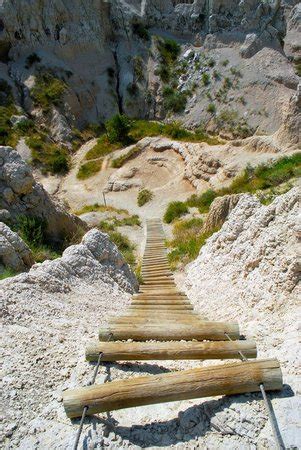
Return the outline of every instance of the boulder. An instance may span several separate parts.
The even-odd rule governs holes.
[[[11,269],[16,272],[20,272],[30,268],[34,264],[34,260],[31,251],[24,241],[20,238],[18,234],[12,231],[7,225],[0,221],[0,264],[6,268]]]
[[[243,194],[234,194],[232,195],[226,195],[216,198],[211,205],[210,209],[205,221],[203,229],[205,232],[209,232],[215,229],[220,228],[236,205]]]

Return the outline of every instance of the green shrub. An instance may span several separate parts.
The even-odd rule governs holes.
[[[219,80],[221,76],[220,72],[219,72],[216,70],[214,70],[213,73],[213,77],[217,80]]]
[[[27,133],[34,128],[34,124],[32,120],[28,119],[21,121],[20,123],[16,124],[14,128],[15,128],[22,133]]]
[[[70,159],[69,155],[67,150],[55,144],[51,143],[45,141],[45,136],[36,134],[26,138],[26,144],[31,148],[32,152],[32,164],[40,166],[45,173],[49,172],[52,174],[63,174],[67,173],[69,169]]]
[[[134,72],[135,80],[139,82],[144,80],[144,72],[143,61],[141,57],[140,56],[136,56],[133,58]]]
[[[150,35],[146,26],[139,22],[136,22],[132,24],[132,32],[140,38],[146,41],[149,41],[150,37]]]
[[[208,211],[212,202],[218,195],[214,190],[210,189],[207,190],[200,195],[193,194],[186,202],[189,207],[196,207],[199,209],[200,213],[204,213]]]
[[[207,112],[212,113],[212,114],[216,112],[216,107],[213,103],[209,103],[209,105],[207,107]]]
[[[141,207],[147,203],[147,202],[151,201],[153,197],[153,193],[150,190],[146,189],[141,189],[143,190],[139,191],[137,198],[137,203],[139,207]]]
[[[4,280],[4,279],[12,277],[18,274],[19,273],[9,268],[5,269],[1,274],[0,272],[0,280]]]
[[[229,60],[227,59],[226,59],[222,61],[222,65],[225,66],[227,66],[229,64]]]
[[[164,105],[164,106],[168,111],[172,111],[176,113],[182,112],[185,109],[187,101],[187,93],[178,91],[170,87],[165,87],[163,91]]]
[[[165,83],[167,83],[170,81],[171,75],[170,67],[164,64],[160,64],[158,68],[155,71],[155,75],[160,76],[161,80]]]
[[[134,156],[141,152],[139,147],[134,147],[131,149],[126,153],[112,160],[111,166],[114,168],[119,168],[123,166],[125,162],[126,162]]]
[[[205,244],[207,240],[214,232],[218,231],[218,229],[211,230],[210,232],[202,232],[202,226],[195,228],[191,234],[182,234],[178,237],[171,241],[169,244],[173,249],[168,255],[168,259],[171,267],[175,269],[180,263],[186,264],[195,259],[196,259],[199,254],[201,247]]]
[[[215,65],[215,61],[212,57],[210,60],[209,58],[208,65],[210,67],[214,67]]]
[[[177,218],[178,218],[188,213],[188,209],[185,203],[179,201],[175,201],[170,203],[169,204],[164,215],[164,222],[169,223],[170,223]]]
[[[168,39],[158,38],[157,41],[157,47],[160,54],[161,60],[163,64],[170,65],[176,61],[180,53],[181,49],[180,45],[175,41],[171,39],[167,38]]]
[[[124,115],[117,114],[106,122],[105,125],[106,130],[109,142],[112,143],[118,143],[116,142],[126,143],[128,142],[129,134],[131,127],[131,121],[128,117]]]
[[[122,219],[114,219],[114,224],[119,227],[120,226],[141,226],[141,222],[139,216],[137,215],[131,215],[133,216],[126,217]]]
[[[41,61],[41,59],[35,52],[31,54],[26,58],[26,63],[25,67],[28,69],[29,68],[34,64]]]
[[[202,81],[204,86],[206,86],[210,84],[210,75],[208,73],[204,72],[202,75]]]
[[[52,104],[58,106],[61,104],[64,93],[66,89],[65,83],[61,80],[55,77],[49,73],[45,72],[38,75],[34,86],[31,92],[32,97],[35,104],[41,106],[46,112]]]
[[[97,159],[99,160],[88,161],[88,162],[81,165],[79,169],[77,174],[77,178],[81,180],[84,180],[93,176],[99,172],[101,170],[103,161],[102,159]]]
[[[165,134],[170,137],[174,139],[179,139],[177,140],[189,138],[190,134],[191,133],[182,127],[180,122],[175,121],[173,122],[165,125]]]
[[[225,77],[223,84],[223,88],[226,90],[230,89],[232,86],[232,82],[229,77]]]

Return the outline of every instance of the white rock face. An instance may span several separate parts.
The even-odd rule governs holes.
[[[271,205],[263,206],[254,196],[244,194],[220,230],[210,238],[202,249],[198,258],[186,268],[186,291],[196,308],[211,320],[237,320],[241,327],[241,332],[251,338],[255,338],[259,351],[259,357],[278,357],[284,376],[284,381],[296,394],[298,390],[297,374],[300,361],[296,353],[298,342],[298,327],[297,318],[300,313],[300,289],[298,282],[300,275],[300,264],[297,259],[300,254],[300,225],[297,221],[300,204],[300,190],[296,188],[275,199]],[[284,398],[281,394],[273,397],[273,403],[286,446],[300,446],[296,425],[298,421],[296,414],[297,407],[296,398]],[[286,411],[292,407],[295,412],[288,416]],[[258,443],[263,434],[259,434]]]
[[[0,271],[1,269],[1,264],[5,268],[9,268],[17,272],[20,272],[29,268],[34,264],[34,260],[31,251],[24,241],[20,238],[18,234],[14,232],[4,223],[0,221]]]
[[[45,438],[41,444],[42,448],[68,448],[60,442],[66,430],[69,443],[73,440],[73,431],[60,425],[60,417],[64,414],[61,404],[62,391],[67,387],[66,383],[82,383],[86,376],[90,377],[91,367],[84,363],[84,348],[87,338],[96,338],[98,326],[106,321],[108,313],[112,316],[124,309],[131,293],[137,289],[137,280],[114,244],[111,243],[107,235],[93,229],[84,236],[81,244],[69,247],[59,259],[35,265],[29,272],[0,282],[0,296],[4,322],[4,333],[2,342],[5,355],[4,372],[6,418],[2,442],[5,447],[33,449],[37,444],[37,433],[43,432]],[[52,430],[50,434],[45,433],[47,427]],[[83,377],[80,381],[76,380],[79,374]],[[59,431],[64,432],[58,439]]]
[[[8,210],[12,220],[17,219],[18,215],[26,214],[39,217],[43,219],[47,222],[47,232],[50,238],[57,240],[74,235],[78,232],[78,227],[86,228],[84,223],[77,217],[67,212],[65,208],[59,202],[54,202],[41,185],[37,183],[34,178],[30,167],[13,148],[9,147],[0,146],[0,209]]]

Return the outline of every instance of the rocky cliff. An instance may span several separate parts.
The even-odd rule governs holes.
[[[300,398],[294,397],[291,391],[296,392],[298,383],[297,377],[299,361],[295,349],[298,345],[298,335],[296,319],[300,312],[300,306],[298,300],[300,296],[300,265],[299,261],[300,243],[300,222],[298,218],[300,207],[300,189],[296,188],[278,197],[268,206],[261,205],[257,198],[248,194],[242,196],[221,229],[210,238],[202,249],[198,258],[186,268],[186,291],[197,308],[210,319],[237,319],[242,326],[242,333],[255,339],[259,350],[259,357],[277,357],[280,361],[284,377],[284,382],[287,386],[287,398],[274,399],[273,403],[280,428],[286,446],[299,446],[300,442],[298,435],[297,418],[293,411],[297,411]],[[266,434],[265,428],[258,436],[257,446]]]
[[[54,241],[62,241],[77,236],[80,229],[84,230],[88,227],[79,218],[67,212],[66,208],[61,204],[53,200],[40,184],[35,181],[30,166],[21,158],[19,154],[10,147],[0,146],[0,220],[13,223],[17,221],[20,216],[25,215],[37,217],[43,220],[45,224],[45,231],[49,238]]]
[[[212,119],[209,105],[212,100],[202,84],[203,73],[211,77],[211,90],[216,87],[216,111],[234,110],[254,130],[260,125],[263,131],[276,131],[282,120],[282,111],[298,82],[291,61],[300,59],[300,49],[298,45],[300,6],[297,1],[262,2],[258,0],[205,1],[141,0],[91,1],[88,8],[85,1],[79,0],[15,2],[11,0],[3,0],[0,7],[1,77],[6,79],[13,88],[17,103],[40,122],[46,121],[54,138],[58,140],[69,140],[73,125],[80,126],[103,121],[118,111],[137,117],[163,118],[167,112],[164,103],[164,83],[159,76],[161,60],[156,43],[156,36],[173,38],[181,44],[182,50],[178,66],[171,70],[180,72],[176,78],[177,90],[185,94],[190,92],[183,120],[189,125],[198,125]],[[33,99],[32,90],[39,76],[45,72],[50,73],[64,83],[64,92],[59,105],[53,107],[45,114]],[[236,77],[227,88],[229,95],[225,105],[218,94],[224,88],[218,73],[227,78]],[[214,61],[215,68],[207,65],[208,61]],[[274,98],[278,98],[278,108],[274,104]],[[239,96],[237,89],[239,81]]]

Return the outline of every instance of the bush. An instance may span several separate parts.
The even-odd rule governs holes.
[[[37,76],[35,84],[31,92],[32,97],[35,104],[41,106],[46,112],[52,104],[58,106],[61,104],[63,95],[66,89],[66,86],[64,82],[49,73],[44,73]]]
[[[175,112],[176,113],[182,112],[185,109],[187,101],[187,94],[184,92],[177,91],[170,87],[166,87],[163,91],[164,103],[166,110]]]
[[[69,164],[70,158],[67,150],[53,143],[45,142],[45,136],[36,134],[26,138],[26,144],[31,148],[32,152],[32,161],[34,165],[40,165],[43,171],[47,173],[48,171],[52,174],[64,174],[68,172],[69,168]]]
[[[146,41],[149,41],[150,37],[148,30],[142,23],[138,22],[132,24],[132,32],[140,38]]]
[[[151,201],[153,197],[153,193],[149,190],[148,189],[144,189],[140,191],[139,192],[137,198],[137,203],[139,207],[141,207],[147,203],[147,202]]]
[[[181,236],[173,240],[169,244],[173,249],[168,255],[168,259],[170,264],[172,268],[176,268],[180,263],[186,264],[195,259],[199,254],[201,247],[205,244],[207,239],[215,232],[219,229],[215,229],[209,232],[201,232],[202,226],[195,228],[192,234],[181,234]]]
[[[25,215],[23,216],[19,216],[17,222],[17,231],[20,236],[29,246],[33,246],[37,247],[41,246],[44,242],[44,231],[46,227],[46,221],[38,217],[30,217]]]
[[[157,47],[163,64],[169,65],[175,62],[177,59],[180,53],[181,49],[180,45],[175,41],[171,39],[167,38],[167,39],[158,38],[157,41]]]
[[[115,143],[119,142],[123,143],[127,143],[129,139],[129,132],[131,128],[131,120],[127,116],[123,115],[117,114],[107,121],[105,125],[109,142],[111,143]]]
[[[210,103],[207,108],[207,112],[212,113],[212,114],[216,112],[216,106],[212,103]]]
[[[103,161],[102,159],[99,159],[95,161],[90,161],[81,165],[79,169],[77,174],[77,178],[81,180],[84,180],[93,176],[99,172],[101,170]]]
[[[169,82],[171,77],[171,73],[170,69],[167,65],[163,64],[160,64],[158,68],[155,71],[155,75],[160,76],[161,80],[165,83],[167,83]]]
[[[166,211],[164,215],[164,222],[166,223],[170,223],[177,218],[178,218],[188,213],[188,209],[185,203],[179,201],[175,201],[170,203],[169,204]]]
[[[28,69],[29,68],[34,64],[41,61],[41,58],[35,53],[31,53],[26,59],[26,63],[25,67]]]
[[[196,207],[199,209],[200,213],[204,213],[208,211],[212,202],[218,195],[214,190],[210,189],[209,189],[200,195],[193,194],[186,202],[189,207]]]
[[[227,66],[229,64],[229,60],[227,59],[226,59],[222,61],[222,65],[225,66]]]
[[[206,86],[210,84],[210,75],[208,73],[204,72],[202,75],[202,81],[204,86]]]
[[[174,139],[184,139],[189,137],[190,134],[191,133],[182,127],[180,122],[175,121],[173,122],[165,125],[165,131],[166,135],[173,138]]]

